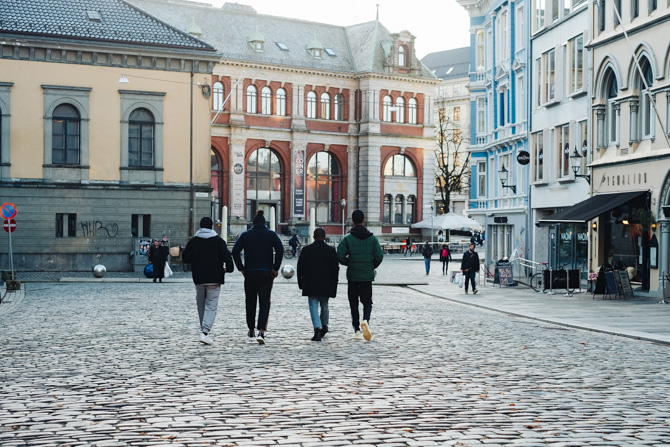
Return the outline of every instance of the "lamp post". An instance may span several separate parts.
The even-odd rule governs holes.
[[[342,208],[342,235],[344,238],[345,234],[345,215],[346,199],[342,199],[340,203]]]
[[[508,179],[509,171],[505,168],[504,164],[503,164],[501,169],[498,171],[500,180],[503,188],[510,188],[516,195],[516,185],[506,185]]]
[[[581,168],[582,159],[584,158],[577,150],[575,145],[573,154],[569,156],[571,165],[575,178],[584,178],[590,185],[590,174],[578,174]],[[586,146],[584,146],[583,151],[585,154],[586,150]]]

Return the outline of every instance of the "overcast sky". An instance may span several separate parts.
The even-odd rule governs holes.
[[[453,0],[338,0],[334,1],[312,0],[238,0],[237,3],[250,5],[259,13],[300,19],[344,26],[375,20],[378,3],[380,22],[391,32],[410,31],[416,38],[416,50],[418,58],[422,58],[429,53],[469,46],[469,18],[467,12]],[[197,0],[203,3],[210,3],[219,8],[226,0]]]

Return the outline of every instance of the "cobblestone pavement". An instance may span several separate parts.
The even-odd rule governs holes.
[[[0,446],[107,446],[208,445],[231,446],[358,446],[505,445],[532,446],[669,446],[670,347],[570,329],[456,304],[401,287],[376,287],[371,342],[353,340],[344,288],[331,302],[331,332],[321,344],[309,341],[312,334],[306,300],[294,285],[278,279],[274,290],[267,346],[246,340],[241,282],[232,281],[224,286],[211,347],[199,344],[193,285],[186,283],[27,283],[26,297],[19,307],[0,317]]]

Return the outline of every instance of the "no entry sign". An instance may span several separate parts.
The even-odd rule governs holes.
[[[14,219],[4,220],[3,227],[4,231],[10,233],[15,231],[17,224],[16,226],[16,222]]]

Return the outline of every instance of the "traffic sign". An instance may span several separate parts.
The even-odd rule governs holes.
[[[16,222],[14,219],[4,220],[3,227],[4,231],[10,233],[15,231],[17,224],[16,226]]]
[[[0,217],[1,217],[6,220],[11,219],[12,219],[17,216],[17,211],[16,207],[13,203],[7,202],[3,203],[0,207]]]

